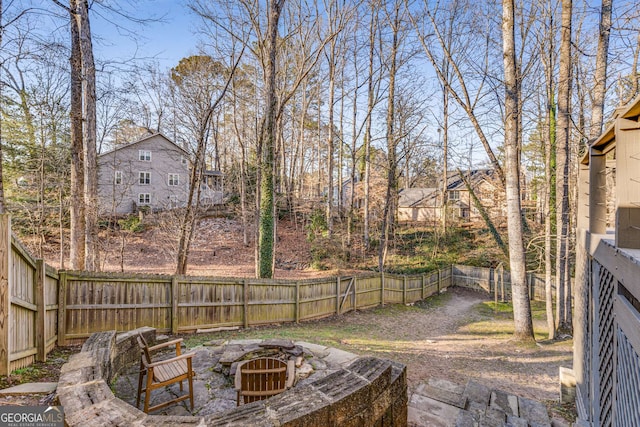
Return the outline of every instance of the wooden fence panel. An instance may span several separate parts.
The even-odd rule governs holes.
[[[212,279],[196,279],[184,278],[179,281],[178,314],[178,319],[180,323],[177,330],[182,332],[187,331],[192,331],[199,328],[203,329],[224,326],[236,326],[243,325],[244,319],[244,297],[243,282],[236,281],[225,283],[212,282]],[[251,325],[251,314],[248,321]]]
[[[295,299],[296,289],[296,284],[272,283],[265,281],[263,282],[253,282],[249,284],[249,294],[248,313],[249,325],[255,325],[284,322],[294,322],[296,318],[296,303]]]
[[[9,348],[10,371],[30,365],[35,361],[37,352],[36,331],[37,304],[36,295],[36,267],[35,262],[18,242],[14,240],[12,243],[11,270],[12,283],[10,285],[10,322],[11,326]]]
[[[423,276],[412,276],[410,277],[406,277],[405,303],[413,303],[422,299],[422,292]]]
[[[163,332],[171,331],[171,306],[170,279],[162,276],[131,276],[100,274],[83,274],[67,272],[65,313],[66,339],[83,339],[95,332],[110,330],[124,331],[143,326],[152,326]]]
[[[374,307],[380,305],[381,301],[380,299],[381,279],[381,275],[374,275],[370,276],[357,276],[357,287],[356,296],[358,309],[362,309]]]
[[[388,303],[403,303],[403,290],[404,280],[403,276],[397,276],[393,275],[385,274],[385,279],[384,300],[385,304]]]
[[[316,282],[303,282],[299,283],[299,294],[298,292],[299,305],[298,320],[306,320],[325,317],[336,313],[336,281],[333,279]]]
[[[338,279],[340,284],[339,289],[340,287],[339,298],[338,297],[340,310],[339,313],[342,314],[351,311],[355,309],[354,303],[357,304],[356,300],[357,296],[356,291],[357,282],[354,277],[340,277]]]
[[[491,292],[493,290],[492,285],[492,269],[458,265],[454,265],[452,268],[453,279],[457,286],[465,287],[473,289],[481,289],[487,292]]]

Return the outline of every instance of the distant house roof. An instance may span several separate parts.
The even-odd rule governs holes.
[[[425,202],[429,199],[432,199],[437,192],[435,188],[409,188],[407,189],[403,189],[399,194],[399,199],[398,203],[399,207],[410,207],[425,206]]]
[[[157,132],[144,137],[130,143],[120,144],[114,148],[106,152],[99,154],[98,157],[104,156],[124,148],[130,147],[132,146],[148,140],[154,137],[159,136],[183,152],[183,153],[188,155],[188,153],[185,149],[181,147],[161,133]]]
[[[470,171],[462,171],[463,174],[469,182],[473,188],[483,180],[495,186],[495,181],[497,177],[493,169],[475,169]],[[447,190],[451,191],[460,190],[466,190],[466,186],[457,171],[449,171],[448,174]]]

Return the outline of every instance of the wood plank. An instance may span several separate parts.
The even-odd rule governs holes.
[[[0,375],[8,375],[10,372],[10,362],[9,358],[10,350],[9,336],[10,330],[10,310],[11,312],[10,299],[12,282],[11,277],[11,223],[9,214],[0,214]]]
[[[248,310],[249,296],[249,288],[248,281],[245,279],[243,282],[243,321],[244,325],[243,325],[245,329],[249,327],[249,314]]]
[[[33,312],[36,312],[38,309],[37,305],[26,301],[18,297],[12,295],[11,300],[11,304],[16,305]]]
[[[36,303],[37,307],[36,318],[36,342],[37,352],[36,359],[39,361],[46,361],[46,355],[45,342],[47,334],[46,327],[45,287],[46,275],[44,260],[40,259],[36,261]]]
[[[63,271],[59,273],[58,305],[58,346],[65,346],[66,344],[66,297],[67,287],[66,272]]]
[[[22,359],[27,357],[32,356],[37,354],[37,348],[33,348],[25,350],[16,353],[12,353],[10,356],[10,360],[11,362]]]
[[[177,277],[173,276],[171,280],[171,305],[170,303],[171,311],[171,329],[172,333],[176,334],[179,329],[178,310],[179,286],[180,284]]]

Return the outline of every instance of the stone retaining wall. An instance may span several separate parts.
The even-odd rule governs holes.
[[[58,386],[58,396],[65,411],[66,422],[69,426],[92,425],[108,426],[125,425],[156,426],[229,426],[233,425],[270,426],[407,426],[407,399],[406,366],[387,360],[370,357],[359,358],[345,368],[339,369],[315,381],[298,386],[272,398],[237,407],[211,416],[171,416],[149,415],[115,397],[109,386],[110,382],[124,366],[139,359],[139,351],[135,337],[140,329],[150,344],[155,343],[155,328],[143,328],[117,335],[114,331],[93,334],[84,344],[81,352],[71,357],[62,368]]]

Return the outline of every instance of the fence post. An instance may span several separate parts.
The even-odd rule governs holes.
[[[403,305],[406,305],[407,303],[407,277],[405,274],[403,277],[403,298],[402,296]]]
[[[45,325],[46,312],[45,289],[46,273],[44,260],[40,259],[36,259],[36,305],[37,309],[36,314],[36,349],[37,347],[36,361],[46,361],[46,323]]]
[[[441,284],[442,274],[441,269],[438,269],[437,272],[437,294],[435,295],[439,295],[440,294]]]
[[[425,298],[425,278],[424,274],[422,275],[421,276],[421,300],[424,300]]]
[[[243,326],[246,330],[249,326],[248,310],[249,294],[249,290],[248,281],[246,278],[243,282]]]
[[[357,279],[355,275],[353,278],[353,282],[352,301],[352,306],[354,311],[356,311],[357,305]]]
[[[59,276],[58,297],[58,337],[57,342],[58,346],[66,346],[66,305],[67,283],[67,275],[66,271],[60,271],[58,275]]]
[[[171,281],[171,312],[172,310],[171,319],[171,328],[172,334],[177,334],[179,325],[178,324],[178,312],[179,290],[179,284],[177,276],[172,276]]]
[[[384,301],[385,283],[385,279],[384,272],[381,272],[381,306],[384,306]]]
[[[11,292],[9,287],[11,286],[11,264],[10,260],[11,254],[11,223],[9,214],[1,214],[0,217],[0,375],[8,375],[10,367],[9,355],[10,355],[9,341],[10,315],[10,296]]]
[[[340,296],[341,284],[341,280],[339,276],[336,279],[336,314],[340,314]]]
[[[295,288],[295,323],[299,323],[300,317],[300,283],[296,281]]]

